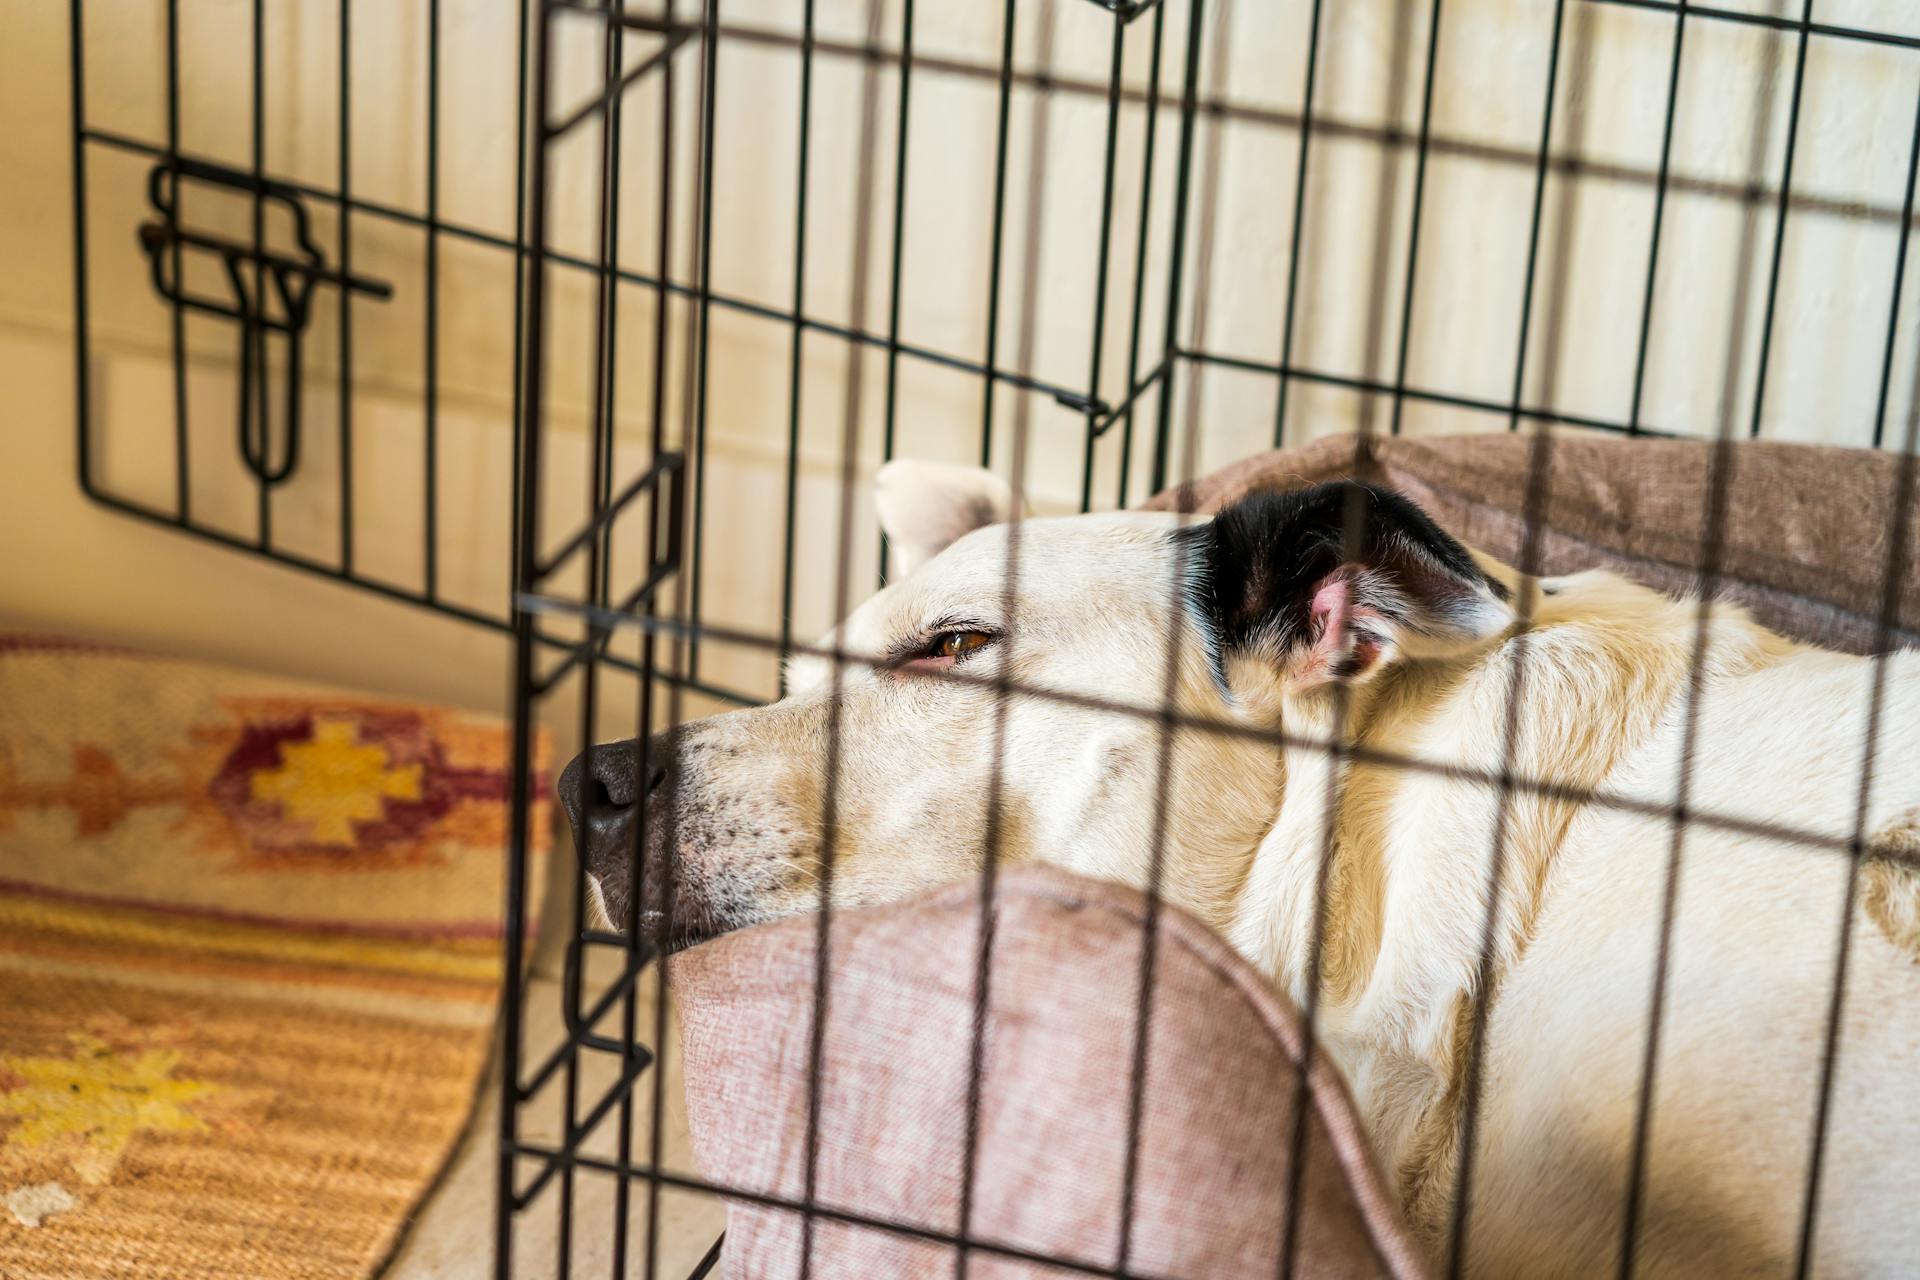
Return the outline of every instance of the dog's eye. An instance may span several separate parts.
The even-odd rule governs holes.
[[[959,660],[992,643],[993,636],[987,632],[971,630],[957,630],[944,633],[936,637],[927,650],[928,657]]]

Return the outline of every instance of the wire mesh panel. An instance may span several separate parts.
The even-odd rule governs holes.
[[[1301,94],[1297,111],[1263,115],[1208,96],[1205,72],[1230,79],[1230,6],[1193,4],[1175,18],[1171,41],[1167,6],[1109,6],[1110,16],[1095,18],[1084,7],[1030,6],[1040,14],[1031,30],[1009,2],[999,16],[999,66],[940,68],[995,94],[986,197],[974,214],[985,239],[982,350],[979,359],[935,358],[981,382],[977,459],[1009,473],[1016,493],[1030,491],[1035,425],[1025,398],[1009,422],[1000,390],[1043,394],[1081,418],[1079,507],[1095,504],[1102,442],[1116,447],[1106,476],[1123,503],[1143,478],[1148,491],[1192,477],[1201,469],[1203,403],[1212,370],[1257,375],[1266,381],[1274,444],[1299,438],[1288,431],[1299,389],[1337,389],[1354,399],[1362,447],[1368,433],[1409,431],[1419,410],[1460,411],[1485,418],[1487,427],[1533,432],[1525,521],[1529,532],[1517,568],[1536,573],[1555,426],[1627,433],[1711,435],[1719,441],[1706,509],[1700,597],[1712,598],[1725,512],[1730,441],[1763,434],[1767,421],[1767,380],[1773,360],[1790,219],[1806,202],[1793,185],[1809,47],[1818,39],[1911,46],[1912,37],[1865,27],[1818,26],[1808,10],[1795,17],[1648,4],[1665,44],[1664,108],[1646,166],[1598,166],[1576,151],[1555,153],[1571,115],[1587,112],[1564,86],[1572,79],[1586,95],[1595,94],[1590,61],[1598,38],[1589,5],[1535,5],[1542,62],[1533,88],[1532,142],[1510,148],[1443,136],[1437,131],[1449,14],[1445,6],[1396,6],[1392,15],[1409,82],[1400,90],[1404,112],[1374,130],[1322,118],[1315,124],[1327,22],[1321,5],[1303,6]],[[693,615],[641,622],[645,636],[682,638],[692,645],[753,647],[781,654],[806,654],[828,663],[825,817],[818,875],[814,1032],[803,1194],[797,1202],[770,1198],[762,1189],[724,1186],[658,1167],[598,1166],[666,1184],[720,1191],[802,1216],[802,1269],[810,1257],[816,1220],[954,1244],[963,1271],[968,1256],[1026,1257],[1006,1244],[969,1233],[969,1193],[978,1149],[983,1030],[992,984],[996,869],[1005,817],[999,762],[1016,702],[1061,695],[998,677],[982,844],[976,1030],[971,1048],[959,1232],[880,1218],[815,1200],[823,1030],[832,998],[827,959],[835,914],[835,817],[844,734],[842,682],[877,660],[830,640],[817,647],[796,643],[796,561],[804,522],[800,495],[809,336],[835,337],[851,348],[843,356],[837,463],[839,491],[830,522],[831,607],[823,621],[844,617],[855,602],[856,557],[863,557],[853,515],[868,445],[862,416],[868,347],[879,359],[881,457],[898,445],[901,361],[921,357],[901,333],[903,291],[910,291],[915,227],[907,213],[915,150],[909,143],[916,73],[915,6],[904,5],[889,32],[880,5],[867,10],[864,43],[849,41],[830,52],[866,56],[856,110],[844,118],[853,137],[850,296],[843,325],[810,322],[812,154],[821,144],[814,116],[816,61],[825,55],[814,6],[803,5],[799,32],[786,418],[789,424],[778,632],[722,626]],[[1514,167],[1522,176],[1520,235],[1504,246],[1516,272],[1505,391],[1496,395],[1420,378],[1424,318],[1438,316],[1451,303],[1423,263],[1433,253],[1430,201],[1443,189],[1434,172],[1445,162]],[[1319,366],[1301,356],[1301,278],[1310,238],[1314,143],[1323,133],[1345,143],[1356,135],[1392,159],[1387,164],[1405,196],[1384,192],[1376,251],[1398,269],[1378,275],[1369,330],[1379,338],[1356,373]],[[1286,249],[1277,359],[1243,356],[1207,345],[1205,331],[1215,321],[1223,163],[1230,130],[1249,116],[1254,127],[1288,129],[1297,136],[1290,227],[1260,231]],[[1636,318],[1617,344],[1623,356],[1622,394],[1611,413],[1564,408],[1555,400],[1568,322],[1568,261],[1578,253],[1567,208],[1555,212],[1548,200],[1555,182],[1575,188],[1582,181],[1641,188],[1647,205],[1645,232],[1634,260]],[[1652,420],[1664,251],[1675,209],[1683,198],[1732,205],[1739,230],[1735,284],[1724,319],[1729,342],[1712,422]],[[1094,246],[1090,297],[1080,308],[1092,318],[1085,384],[1050,382],[1033,374],[1040,280],[1053,283],[1036,258],[1048,195],[1039,175],[1058,154],[1049,143],[1045,103],[1058,93],[1081,92],[1105,107],[1099,138],[1096,217],[1080,224]],[[1469,987],[1490,990],[1498,975],[1516,797],[1567,792],[1565,782],[1523,775],[1521,746],[1530,617],[1538,598],[1524,585],[1495,767],[1479,770],[1453,762],[1423,761],[1346,738],[1283,735],[1275,745],[1319,752],[1336,762],[1436,770],[1487,787],[1496,795],[1476,975]],[[1677,889],[1687,831],[1695,826],[1745,828],[1743,814],[1697,812],[1690,803],[1697,705],[1709,658],[1710,615],[1704,602],[1699,611],[1684,712],[1687,726],[1677,789],[1669,804],[1577,791],[1558,795],[1582,803],[1669,816],[1672,838],[1635,1125],[1631,1175],[1622,1191],[1620,1266],[1629,1274],[1637,1254]],[[1747,138],[1739,184],[1681,172],[1676,165],[1689,22],[1753,27],[1764,33],[1758,122]],[[1245,734],[1244,725],[1180,722],[1174,709],[1178,660],[1170,656],[1159,708],[1106,707],[1117,714],[1142,716],[1163,726],[1156,807],[1145,881],[1150,905],[1130,1061],[1132,1119],[1125,1196],[1135,1191],[1134,1155],[1145,1096],[1147,1030],[1155,992],[1154,914],[1163,900],[1170,761],[1177,729]],[[1463,1109],[1448,1228],[1440,1260],[1452,1272],[1466,1265],[1487,1034],[1485,1001],[1472,1003],[1463,1027]],[[1895,221],[1890,316],[1873,415],[1851,438],[1883,444],[1896,365],[1907,230],[1912,221],[1911,166],[1895,201],[1879,208],[1854,208],[1850,216]],[[1321,993],[1320,937],[1342,803],[1342,769],[1328,769],[1314,939],[1300,987],[1310,1032]],[[1090,47],[1105,28],[1111,46],[1105,84],[1057,79],[1045,59],[1064,28]],[[1016,237],[1010,189],[1018,187],[1019,150],[1012,143],[1022,95],[1033,95],[1023,122],[1028,132],[1027,224]],[[1811,1255],[1824,1121],[1816,1119],[1799,1265],[1804,1270]],[[1116,1263],[1046,1256],[1047,1263],[1094,1274],[1129,1274],[1130,1242],[1123,1224]],[[1344,544],[1356,559],[1369,536],[1361,490],[1349,490]],[[592,603],[539,602],[545,615],[575,616],[591,623],[622,622]],[[1018,600],[1018,521],[1008,539],[1004,607],[1009,618]],[[883,174],[879,118],[890,104],[895,128],[890,202]],[[1809,831],[1771,832],[1791,840],[1857,852],[1863,831],[1849,842]],[[1880,651],[1887,647],[1902,570],[1897,558],[1890,566]],[[1122,192],[1122,138],[1136,122],[1137,178]],[[1776,141],[1773,82],[1790,59],[1783,134]],[[1010,314],[1019,313],[1023,349],[1009,373],[1003,344]],[[655,945],[670,946],[673,886],[664,884]],[[715,359],[704,316],[692,347],[701,372]],[[1280,1247],[1282,1274],[1292,1271],[1298,1224],[1290,1216]],[[1127,254],[1116,264],[1127,195],[1138,195]],[[1016,46],[1030,29],[1038,66],[1023,73]],[[703,226],[696,269],[709,280],[712,240]],[[1820,1092],[1823,1114],[1830,1093],[1833,1030]],[[1148,50],[1143,88],[1127,50]],[[1135,419],[1146,417],[1146,435],[1134,459]],[[702,167],[702,200],[721,180]],[[1771,212],[1771,243],[1762,251],[1763,213]],[[1175,558],[1173,593],[1191,567]],[[716,116],[707,116],[700,136],[711,145]],[[885,332],[877,332],[870,303],[878,298]],[[1290,1168],[1301,1168],[1302,1125]],[[673,858],[650,873],[672,879]],[[545,1158],[564,1163],[565,1150],[541,1150]],[[637,926],[643,892],[629,902]],[[1905,530],[1894,529],[1891,546],[1905,546]],[[887,86],[875,65],[895,67]],[[1179,622],[1166,648],[1177,655]],[[1027,257],[1013,268],[1014,241]]]
[[[614,1274],[657,1274],[675,1251],[676,1199],[719,1194],[800,1216],[805,1260],[826,1222],[951,1246],[960,1267],[992,1257],[1105,1275],[1136,1274],[1128,1226],[1110,1259],[1041,1256],[972,1230],[998,876],[1014,822],[1004,763],[1021,709],[1046,704],[1134,720],[1151,732],[1151,804],[1137,876],[1149,904],[1124,1065],[1130,1118],[1123,1197],[1133,1207],[1181,742],[1245,740],[1313,764],[1320,800],[1303,971],[1288,977],[1316,1054],[1328,912],[1351,779],[1367,770],[1447,781],[1488,802],[1462,991],[1485,996],[1505,974],[1513,903],[1536,888],[1521,848],[1543,802],[1662,822],[1658,925],[1635,1078],[1629,1173],[1615,1196],[1620,1274],[1643,1256],[1689,841],[1724,832],[1847,859],[1792,1269],[1813,1270],[1868,818],[1892,766],[1879,758],[1890,647],[1905,638],[1920,359],[1906,274],[1920,156],[1920,22],[1898,4],[1765,0],[1711,7],[1670,0],[1017,0],[963,6],[918,0],[506,0],[476,9],[339,3],[316,44],[314,16],[256,0],[222,81],[190,2],[149,5],[156,42],[128,51],[124,15],[72,0],[80,478],[92,496],[126,512],[511,636],[516,778],[495,1237],[498,1274],[574,1274],[583,1238],[603,1238]],[[1126,507],[1254,451],[1352,431],[1359,462],[1373,438],[1519,432],[1529,440],[1506,681],[1481,759],[1430,759],[1354,732],[1345,684],[1320,730],[1183,710],[1190,613],[1171,608],[1147,697],[1096,697],[1013,676],[1032,582],[1023,517]],[[995,670],[922,676],[992,693],[978,844],[979,920],[959,1228],[889,1218],[816,1197],[823,1059],[848,745],[845,690],[897,658],[853,648],[833,627],[890,574],[866,482],[894,456],[980,463],[1011,484]],[[793,657],[825,671],[816,953],[802,1195],[720,1185],[672,1156],[669,999],[677,871],[645,798],[678,725],[785,695]],[[1713,597],[1726,567],[1736,440],[1850,443],[1899,453],[1890,527],[1869,568],[1879,600],[1851,830],[1702,806],[1695,781],[1716,657]],[[1645,795],[1530,772],[1528,707],[1559,659],[1535,640],[1557,444],[1575,432],[1710,439],[1673,776]],[[544,722],[583,747],[630,735],[631,889],[611,921],[581,859],[561,883],[559,1034],[539,1042],[527,973],[534,732]],[[1472,1270],[1491,1000],[1464,998],[1457,1024],[1459,1110],[1433,1243],[1438,1270]],[[289,115],[272,85],[285,46],[326,73],[330,110]],[[1381,539],[1365,489],[1347,488],[1328,520],[1343,564]],[[1155,599],[1186,600],[1204,546],[1178,540]],[[133,65],[150,91],[134,106],[89,90]],[[490,103],[505,141],[469,146],[465,118]],[[1300,1243],[1293,1195],[1275,1257],[1291,1275]],[[555,1257],[530,1256],[526,1223],[551,1214]],[[271,152],[277,123],[328,143]],[[402,67],[375,36],[404,12]],[[700,1234],[692,1275],[717,1266],[724,1247]],[[233,120],[207,124],[196,69]],[[404,151],[399,185],[364,157]]]
[[[623,195],[619,133],[630,97],[658,92],[659,168],[653,184],[659,262],[672,260],[677,235],[691,250],[686,310],[670,315],[675,286],[654,287],[651,463],[636,476],[614,476],[612,411],[621,302],[611,284],[594,296],[594,387],[610,407],[596,426],[587,520],[551,551],[538,502],[521,506],[517,700],[523,753],[543,700],[570,681],[580,686],[581,742],[598,740],[596,679],[621,633],[638,629],[640,673],[685,673],[667,686],[732,701],[754,701],[702,676],[701,650],[724,646],[777,655],[818,650],[795,639],[803,566],[803,430],[820,377],[809,339],[835,342],[841,392],[829,496],[834,498],[831,613],[843,615],[888,554],[857,533],[853,480],[872,452],[865,387],[879,383],[879,457],[895,452],[905,364],[920,365],[979,387],[976,447],[983,462],[1011,455],[1018,476],[1036,401],[1056,406],[1080,420],[1083,507],[1094,502],[1094,450],[1114,432],[1123,488],[1162,483],[1170,462],[1163,443],[1144,447],[1153,477],[1128,480],[1136,434],[1166,439],[1164,424],[1134,427],[1141,399],[1172,373],[1173,352],[1149,353],[1150,304],[1148,275],[1186,231],[1183,210],[1169,233],[1149,216],[1157,132],[1170,117],[1160,103],[1165,17],[1134,24],[1156,6],[1124,6],[1096,18],[1111,35],[1109,78],[1102,90],[1098,267],[1089,298],[1095,314],[1086,382],[1041,380],[1011,367],[1004,341],[1015,92],[1044,103],[1045,79],[1015,71],[1015,6],[1007,6],[997,69],[941,62],[943,74],[992,94],[991,209],[980,292],[985,322],[977,355],[913,344],[901,332],[910,239],[911,108],[917,71],[915,4],[899,8],[896,46],[882,44],[883,6],[867,6],[863,41],[823,41],[811,2],[793,33],[727,28],[714,5],[682,27],[667,13],[658,55],[630,65],[622,45],[652,25],[621,6],[547,5],[534,54],[534,154],[529,236],[535,285],[528,293],[522,493],[541,493],[547,448],[542,381],[559,303],[545,276],[551,212],[575,131],[598,130],[598,254],[605,276],[615,277]],[[635,1025],[635,982],[649,961],[674,947],[671,869],[652,898],[632,892],[617,933],[577,925],[569,951],[568,1038],[538,1062],[521,1061],[519,1011],[509,1014],[509,1054],[502,1101],[499,1267],[511,1267],[515,1218],[545,1194],[559,1198],[562,1273],[568,1270],[574,1181],[583,1174],[613,1175],[622,1190],[612,1225],[616,1271],[630,1265],[626,1187],[635,1178],[645,1185],[645,1270],[656,1268],[663,1190],[727,1190],[661,1160],[661,1072],[651,1073],[654,1148],[642,1153],[628,1142],[636,1081],[651,1059],[635,1042],[666,1043],[666,1000],[653,996],[654,1027]],[[786,331],[786,435],[776,630],[757,632],[701,619],[702,540],[715,526],[705,514],[713,312],[724,307]],[[718,52],[730,38],[797,58],[789,305],[781,309],[732,299],[712,285],[716,133],[726,93]],[[808,313],[817,63],[829,58],[858,76],[850,233],[852,257],[842,320]],[[1105,399],[1109,293],[1117,292],[1117,157],[1128,33],[1151,54],[1147,93],[1135,93],[1134,114],[1145,117],[1124,396]],[[692,31],[700,54],[691,177],[674,169],[675,48]],[[556,103],[550,74],[582,29],[606,42],[602,77],[577,108]],[[638,519],[649,531],[648,571],[624,597],[608,590],[605,566],[621,521]],[[519,1131],[530,1102],[559,1080],[565,1116],[556,1142],[528,1140]],[[575,1096],[579,1059],[590,1053],[620,1054],[634,1065],[597,1098]],[[674,726],[685,716],[677,692],[656,707],[653,680],[640,680],[637,726]],[[587,951],[619,947],[630,960],[595,996],[582,990]],[[881,103],[894,107],[890,184],[882,182]],[[585,921],[589,891],[582,862],[572,882],[574,921]],[[667,448],[668,396],[682,410],[681,453]],[[559,662],[541,662],[568,622],[577,629]],[[883,234],[892,242],[877,274],[866,246]],[[631,766],[641,780],[658,771],[644,744]],[[619,1135],[613,1149],[590,1150],[597,1126]],[[674,575],[685,588],[664,608],[660,594]],[[1027,290],[1023,333],[1032,342],[1034,295]],[[649,840],[644,817],[633,834],[635,859]],[[1048,153],[1036,145],[1026,162],[1041,173]],[[1030,219],[1042,205],[1038,184],[1027,194]],[[1009,434],[1002,396],[1017,395]],[[674,332],[684,342],[678,367],[669,354]],[[1180,149],[1191,149],[1191,101]],[[838,728],[825,748],[832,776]],[[635,869],[634,886],[661,873]]]

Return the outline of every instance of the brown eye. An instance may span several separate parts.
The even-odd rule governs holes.
[[[993,638],[990,634],[982,631],[952,631],[938,637],[931,648],[931,657],[961,659],[989,644]]]

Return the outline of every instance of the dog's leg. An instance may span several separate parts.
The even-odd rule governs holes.
[[[1920,963],[1920,807],[1895,818],[1868,841],[1861,871],[1861,904],[1868,917],[1894,945]]]

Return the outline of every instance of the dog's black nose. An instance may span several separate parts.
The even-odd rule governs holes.
[[[576,848],[590,870],[597,872],[610,861],[623,861],[633,837],[632,820],[638,806],[664,786],[669,776],[670,745],[656,738],[643,763],[647,774],[643,786],[640,774],[643,766],[641,744],[637,739],[589,747],[567,765],[555,787],[570,822]]]
[[[690,945],[717,932],[715,917],[697,877],[688,877],[675,852],[673,810],[682,788],[694,783],[698,770],[688,767],[688,743],[677,730],[645,740],[630,740],[593,746],[566,765],[555,786],[569,820],[578,858],[595,883],[601,907],[617,931],[645,930],[645,935],[672,949]]]

